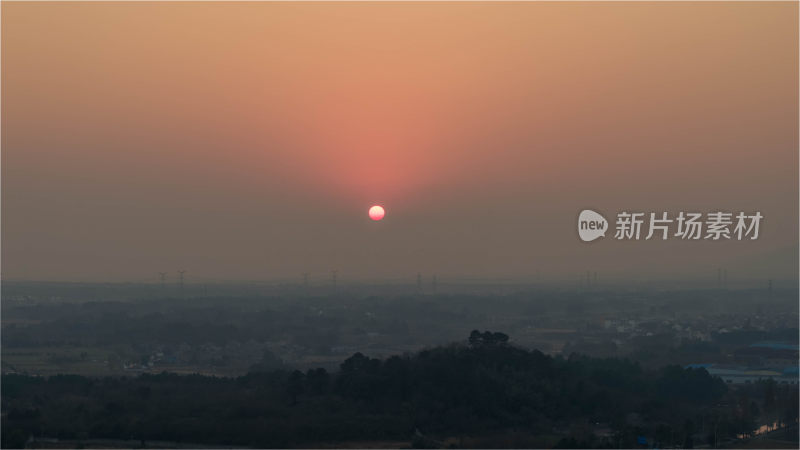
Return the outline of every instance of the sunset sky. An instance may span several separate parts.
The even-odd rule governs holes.
[[[194,280],[297,279],[306,271],[321,278],[337,268],[343,281],[413,277],[419,272],[447,277],[568,278],[592,269],[612,277],[714,277],[718,267],[728,267],[732,277],[798,277],[798,3],[789,3],[281,3],[2,3],[2,274],[5,279],[93,281],[150,280],[160,271],[187,270]],[[587,245],[577,238],[576,217],[584,207],[600,211],[612,220],[618,211],[759,211],[765,216],[757,241],[616,241],[610,236]],[[366,214],[373,203],[385,206],[386,219],[373,223]]]

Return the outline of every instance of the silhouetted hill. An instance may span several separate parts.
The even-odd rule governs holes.
[[[129,378],[89,378],[78,376],[31,377],[20,375],[3,375],[3,447],[19,446],[31,435],[74,439],[109,438],[270,447],[334,445],[381,440],[402,441],[416,446],[471,445],[477,437],[503,432],[521,433],[530,440],[519,443],[524,446],[574,445],[589,446],[633,446],[638,435],[685,445],[700,426],[700,417],[714,411],[719,433],[737,433],[753,424],[733,416],[725,418],[718,408],[727,391],[725,384],[702,369],[684,369],[675,365],[651,372],[628,360],[581,357],[555,358],[509,345],[503,333],[474,333],[468,343],[453,344],[380,360],[358,353],[345,360],[335,374],[325,370],[252,372],[237,379],[163,373]]]

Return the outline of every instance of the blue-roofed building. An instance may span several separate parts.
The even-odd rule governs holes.
[[[779,350],[791,350],[796,351],[800,350],[800,346],[797,344],[781,342],[763,341],[749,345],[749,347],[763,348],[767,348]]]
[[[799,354],[797,344],[782,342],[763,341],[752,344],[746,347],[739,348],[734,352],[734,356],[738,363],[744,365],[754,367],[784,367],[797,365]]]
[[[690,364],[684,367],[686,368],[697,369],[702,368],[707,369],[713,366],[715,364],[711,363],[699,363],[695,364]]]

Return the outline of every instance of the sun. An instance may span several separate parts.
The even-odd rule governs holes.
[[[374,221],[379,221],[383,219],[385,215],[385,212],[383,207],[379,205],[375,205],[371,207],[370,208],[368,213],[370,218]]]

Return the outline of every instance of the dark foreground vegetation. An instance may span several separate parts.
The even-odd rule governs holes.
[[[417,447],[586,447],[689,446],[722,444],[758,428],[765,419],[794,425],[797,419],[797,388],[762,382],[734,391],[704,370],[670,366],[651,371],[625,359],[596,359],[574,355],[565,359],[510,346],[504,333],[473,333],[467,342],[428,349],[418,353],[379,360],[358,353],[345,360],[334,374],[325,370],[253,372],[237,378],[168,374],[96,378],[65,375],[43,377],[9,374],[2,377],[2,447],[24,447],[29,438],[43,436],[65,440],[132,439],[146,446],[148,441],[265,447],[356,445],[360,442],[398,442]]]

